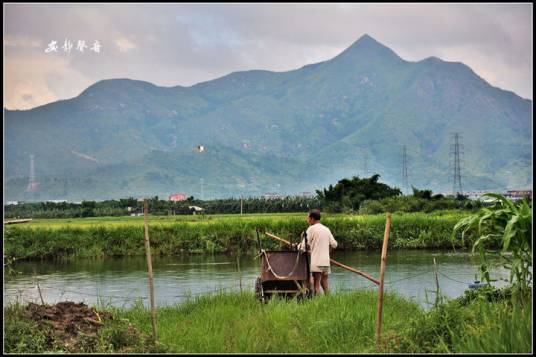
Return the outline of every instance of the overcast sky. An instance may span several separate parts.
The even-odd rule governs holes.
[[[332,58],[366,33],[393,50],[406,61],[418,61],[433,55],[444,60],[463,62],[494,86],[513,91],[522,97],[532,99],[533,5],[527,4],[347,4],[65,4],[4,4],[4,106],[10,109],[24,109],[76,96],[95,81],[111,78],[128,78],[148,81],[161,86],[190,85],[222,76],[231,72],[255,69],[284,71]],[[57,42],[57,51],[45,52],[52,40]],[[62,48],[66,39],[74,45],[68,53]],[[96,41],[100,43],[100,53],[90,48]],[[78,41],[85,41],[84,51],[77,50]]]

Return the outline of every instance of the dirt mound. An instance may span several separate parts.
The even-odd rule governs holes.
[[[81,334],[88,336],[95,336],[98,329],[103,326],[103,319],[111,318],[110,313],[99,313],[93,308],[89,307],[83,303],[76,303],[67,301],[61,302],[54,305],[40,305],[33,303],[28,304],[24,312],[26,318],[36,321],[41,328],[52,327],[53,336],[49,336],[54,344],[59,344],[69,350],[77,344],[77,337]]]

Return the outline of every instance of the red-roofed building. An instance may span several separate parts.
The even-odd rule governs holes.
[[[186,194],[182,193],[174,193],[169,196],[169,201],[183,201],[187,200],[187,198]]]

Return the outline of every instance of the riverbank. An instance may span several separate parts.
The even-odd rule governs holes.
[[[12,305],[5,309],[5,352],[52,352],[56,351],[111,352],[234,353],[289,353],[375,353],[374,335],[377,295],[376,291],[359,290],[351,292],[332,294],[300,302],[274,299],[267,304],[260,304],[251,293],[224,293],[193,298],[182,304],[158,308],[158,343],[155,347],[150,341],[151,330],[150,313],[140,302],[129,308],[115,308],[99,309],[104,327],[95,334],[71,341],[71,345],[54,344],[49,337],[54,335],[49,328],[39,328],[38,323],[26,317],[24,305]],[[470,294],[427,311],[422,310],[416,303],[394,294],[387,293],[384,302],[382,331],[383,341],[382,352],[425,352],[510,353],[531,351],[532,309],[531,304],[511,304],[509,297],[479,298]]]
[[[128,217],[116,218],[111,217],[96,219],[36,220],[25,225],[5,226],[4,247],[4,254],[11,258],[19,259],[114,256],[144,255],[143,235],[144,237],[143,217]],[[257,248],[256,227],[294,242],[298,241],[301,232],[307,228],[304,215],[292,214],[266,215],[256,214],[254,215],[221,215],[198,217],[149,217],[150,223],[149,229],[152,253],[156,255],[173,255],[185,253],[230,253],[253,254]],[[451,211],[430,213],[394,213],[389,244],[389,249],[412,248],[454,248],[470,247],[474,238],[470,231],[462,244],[460,237],[451,238],[453,226],[468,213]],[[385,215],[327,215],[322,217],[322,223],[329,227],[339,243],[337,249],[345,251],[380,249],[385,225]],[[261,234],[261,242],[266,249],[280,249],[279,243]]]

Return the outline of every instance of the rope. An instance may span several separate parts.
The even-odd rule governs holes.
[[[418,277],[429,273],[431,272],[427,271],[408,277],[407,277],[400,279],[392,281],[384,282],[384,284],[391,284],[406,280],[412,279],[416,277]]]
[[[286,276],[281,276],[276,273],[273,269],[270,263],[267,255],[265,250],[263,249],[262,248],[261,253],[265,256],[268,267],[268,270],[272,272],[272,273],[276,278],[281,280],[288,279],[294,274],[296,268],[297,268],[300,255],[299,252],[296,255],[296,260],[293,268],[291,272]]]
[[[439,274],[448,279],[455,282],[466,285],[472,284],[471,283],[465,282],[458,280],[452,278],[448,276],[440,271],[438,271]]]

